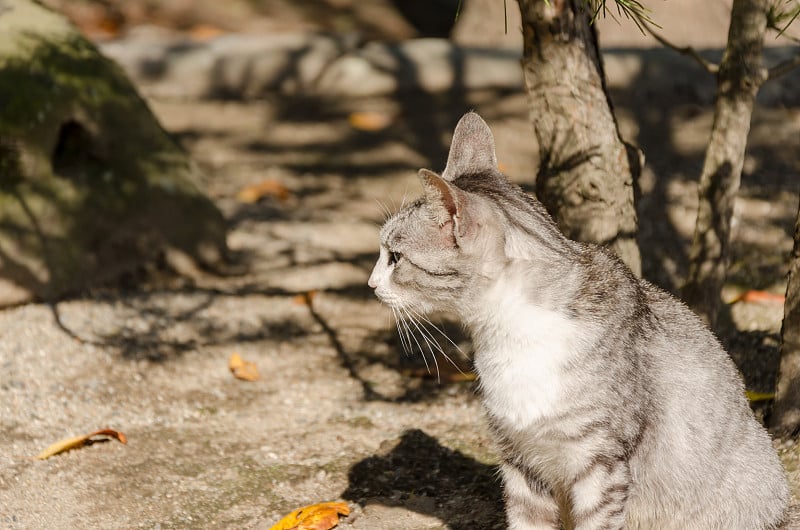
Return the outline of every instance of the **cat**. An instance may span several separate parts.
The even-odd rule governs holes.
[[[769,436],[750,411],[739,372],[715,337],[686,306],[666,292],[637,277],[609,250],[565,238],[541,204],[512,183],[498,170],[492,131],[476,113],[467,113],[457,124],[442,176],[423,168],[419,173],[425,195],[388,218],[380,232],[380,255],[368,282],[379,299],[393,308],[418,314],[446,312],[456,315],[471,335],[479,389],[491,432],[500,453],[506,515],[510,529],[764,530],[780,526],[788,500],[788,486]]]

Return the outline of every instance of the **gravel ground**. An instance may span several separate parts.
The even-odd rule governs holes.
[[[365,284],[377,250],[377,236],[384,205],[390,209],[418,194],[417,167],[443,168],[451,128],[464,111],[476,108],[495,130],[501,164],[516,182],[531,187],[534,154],[524,97],[519,93],[477,92],[451,97],[425,96],[328,101],[269,98],[259,101],[149,100],[164,125],[190,150],[206,172],[205,188],[231,222],[229,240],[241,272],[220,278],[196,271],[178,278],[166,266],[142,272],[122,285],[99,289],[55,305],[29,304],[0,312],[0,528],[269,528],[281,515],[305,504],[342,499],[354,510],[339,526],[357,529],[486,529],[504,527],[495,455],[471,381],[461,381],[441,358],[442,381],[426,375],[419,355],[403,355],[390,313],[374,299]],[[712,115],[702,94],[658,94],[658,77],[649,86],[640,78],[635,90],[615,89],[614,96],[624,133],[644,147],[649,165],[642,182],[641,240],[646,276],[673,291],[686,271],[686,250],[692,227],[696,180]],[[750,287],[781,292],[798,194],[800,108],[797,104],[762,106],[756,111],[741,198],[737,203],[735,253],[728,295]],[[752,389],[769,390],[775,373],[782,306],[735,303],[722,334]],[[125,432],[129,443],[99,443],[40,462],[31,458],[55,440],[107,427]],[[251,204],[236,199],[239,189],[266,179],[276,180],[289,192],[283,199],[268,197]],[[354,111],[374,111],[394,116],[389,126],[374,133],[353,128],[347,120]],[[257,364],[262,377],[254,383],[233,379],[226,364],[234,351]],[[799,450],[793,442],[777,441],[797,496],[800,491]],[[455,341],[470,349],[457,327],[446,323]]]

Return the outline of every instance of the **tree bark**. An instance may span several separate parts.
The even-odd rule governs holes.
[[[730,227],[734,203],[739,187],[751,117],[756,94],[766,78],[762,63],[762,50],[766,29],[769,0],[733,0],[727,46],[717,76],[717,90],[713,125],[699,184],[699,207],[695,231],[691,247],[688,279],[683,291],[683,298],[711,327],[715,326],[720,303],[720,292],[725,279],[729,257]]]
[[[637,221],[634,203],[634,183],[641,165],[639,150],[625,145],[621,139],[605,88],[603,69],[597,46],[596,33],[585,4],[578,0],[518,0],[522,18],[524,46],[522,64],[540,160],[536,186],[537,195],[567,236],[574,239],[606,245],[616,252],[637,275],[641,275],[641,259],[636,241]]]
[[[784,311],[784,317],[781,333],[781,357],[775,401],[770,419],[770,428],[776,434],[782,436],[796,436],[800,431],[800,210],[799,208],[794,233],[794,244],[791,259]]]

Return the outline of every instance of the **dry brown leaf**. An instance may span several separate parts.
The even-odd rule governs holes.
[[[272,526],[270,530],[329,530],[338,525],[340,514],[346,516],[350,514],[350,509],[346,502],[327,502],[306,506],[298,509],[283,517],[279,522]]]
[[[42,460],[67,451],[79,448],[100,440],[92,440],[92,438],[100,436],[114,438],[124,444],[127,444],[127,437],[121,432],[110,429],[102,429],[86,435],[72,437],[61,440],[49,446],[36,456],[36,458]]]
[[[93,39],[104,40],[119,37],[122,27],[125,23],[125,18],[123,14],[116,10],[99,4],[83,3],[84,4],[73,3],[77,5],[70,5],[66,13],[83,34]]]
[[[266,179],[261,182],[243,187],[236,195],[238,201],[249,204],[254,203],[265,197],[271,197],[283,202],[289,199],[291,195],[290,191],[279,181],[275,179]]]
[[[785,297],[786,296],[759,290],[748,290],[733,299],[731,303],[740,302],[775,304],[785,304]]]
[[[357,130],[369,132],[376,132],[384,129],[391,125],[394,120],[394,116],[388,113],[373,111],[359,111],[351,113],[348,117],[348,121],[351,127]]]
[[[232,353],[229,359],[229,368],[230,370],[236,378],[247,381],[256,381],[260,379],[260,376],[256,364],[253,362],[243,360],[238,353]]]
[[[314,299],[318,293],[318,290],[312,290],[307,292],[296,295],[292,298],[293,303],[299,305],[303,305],[312,306]]]
[[[190,37],[196,41],[208,41],[225,33],[225,31],[215,26],[204,24],[199,24],[192,27],[190,31]]]

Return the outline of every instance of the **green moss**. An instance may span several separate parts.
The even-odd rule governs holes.
[[[375,426],[371,419],[365,416],[357,416],[347,420],[347,424],[353,427],[362,428],[371,428],[375,427]]]
[[[193,183],[193,169],[185,152],[165,133],[119,67],[104,57],[60,16],[31,1],[14,0],[10,11],[0,16],[0,207],[0,275],[40,298],[53,298],[82,289],[95,282],[108,280],[143,261],[154,259],[164,247],[176,247],[208,266],[225,254],[225,223],[220,213]]]

